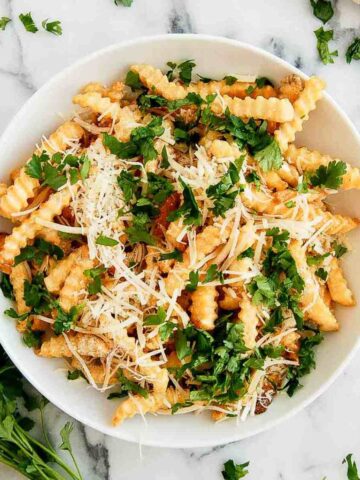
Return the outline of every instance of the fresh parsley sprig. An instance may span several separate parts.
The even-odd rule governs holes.
[[[75,466],[75,470],[64,461],[50,442],[44,423],[44,410],[48,401],[43,397],[29,396],[24,387],[24,382],[21,375],[8,358],[2,348],[0,348],[0,462],[19,472],[27,478],[33,480],[43,479],[64,480],[84,480],[74,455],[70,440],[70,436],[73,429],[73,425],[69,422],[61,429],[60,433],[62,440],[61,449],[69,452]],[[40,409],[40,423],[42,439],[30,433],[34,426],[33,420],[22,414],[24,408],[29,411]]]

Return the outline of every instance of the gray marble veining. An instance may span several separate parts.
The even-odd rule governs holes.
[[[132,9],[116,7],[111,0],[65,0],[58,2],[39,0],[31,3],[31,10],[37,22],[49,17],[62,20],[64,32],[63,37],[53,37],[43,32],[34,35],[25,31],[17,18],[19,13],[29,11],[29,0],[0,0],[0,15],[9,16],[13,21],[4,32],[0,32],[0,133],[26,100],[50,77],[82,56],[112,43],[139,36],[163,33],[203,33],[221,35],[254,44],[286,60],[309,74],[316,73],[327,79],[329,91],[349,115],[356,126],[360,128],[360,97],[359,92],[360,62],[347,65],[344,60],[344,51],[354,35],[360,35],[360,8],[348,0],[334,0],[336,15],[328,25],[335,30],[335,41],[340,54],[334,65],[323,66],[317,56],[313,32],[321,23],[313,17],[307,0],[162,0],[135,0]],[[355,452],[360,460],[359,406],[360,402],[360,352],[336,383],[320,398],[298,415],[270,431],[243,441],[215,448],[188,450],[157,449],[128,443],[107,437],[79,424],[74,429],[74,445],[86,480],[139,480],[144,478],[152,480],[216,480],[221,478],[220,472],[223,462],[230,458],[242,462],[250,460],[250,480],[320,480],[326,476],[330,480],[346,479],[345,470],[340,462],[348,452]],[[57,444],[59,429],[69,418],[51,405],[46,416],[51,427],[51,437]],[[20,477],[0,466],[0,479],[14,480]]]

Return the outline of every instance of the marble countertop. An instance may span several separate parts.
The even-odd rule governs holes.
[[[0,31],[0,134],[23,104],[40,86],[56,73],[86,54],[116,42],[141,36],[164,33],[203,33],[223,36],[244,41],[265,49],[295,65],[309,74],[318,74],[327,80],[329,92],[347,113],[356,126],[360,129],[360,61],[347,65],[344,60],[344,52],[354,35],[360,34],[360,7],[347,0],[334,0],[336,14],[329,24],[335,31],[335,41],[340,54],[334,65],[323,66],[318,58],[313,31],[321,25],[313,16],[307,0],[134,0],[132,8],[115,7],[113,0],[65,0],[61,1],[37,0],[31,3],[26,0],[0,0],[0,16],[8,16],[14,20],[4,32]],[[107,437],[77,423],[74,434],[74,446],[86,480],[139,480],[143,478],[161,480],[198,479],[219,480],[222,463],[231,457],[239,462],[250,461],[249,480],[322,480],[325,476],[329,480],[346,479],[345,468],[340,464],[346,454],[352,452],[360,459],[359,407],[360,401],[360,351],[345,371],[330,389],[310,406],[290,420],[270,431],[246,440],[221,447],[192,450],[159,449],[139,446]],[[61,20],[64,32],[60,38],[39,31],[36,35],[26,32],[17,17],[21,13],[28,12],[30,7],[34,18],[38,24],[47,17]],[[54,438],[67,417],[54,407],[48,406],[47,420]],[[0,479],[17,480],[18,476],[0,466]]]

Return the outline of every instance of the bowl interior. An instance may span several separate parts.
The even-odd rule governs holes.
[[[24,346],[12,320],[0,314],[1,343],[19,369],[40,392],[61,409],[85,424],[110,435],[127,440],[155,446],[178,447],[196,447],[220,444],[246,437],[265,429],[297,411],[320,394],[345,364],[355,350],[360,332],[359,306],[349,309],[337,308],[337,316],[342,328],[337,334],[329,334],[317,352],[317,369],[304,380],[304,387],[292,399],[283,394],[278,396],[267,413],[249,419],[244,423],[238,423],[234,419],[214,425],[208,415],[150,416],[145,423],[139,416],[114,429],[110,423],[116,401],[108,401],[105,395],[98,393],[81,381],[69,382],[66,378],[63,362],[36,357],[31,350]],[[301,73],[286,63],[267,53],[244,44],[220,38],[188,35],[175,35],[150,38],[114,46],[96,53],[76,64],[55,77],[32,97],[13,120],[0,140],[0,159],[2,167],[2,180],[7,180],[9,171],[25,161],[42,134],[48,134],[73,112],[72,97],[81,86],[91,81],[108,83],[123,76],[131,63],[150,63],[163,68],[168,60],[178,61],[191,58],[197,62],[196,72],[212,78],[222,78],[225,74],[236,73],[266,76],[277,82],[288,73]],[[297,143],[316,148],[356,165],[360,144],[359,136],[341,111],[329,97],[325,96],[297,139]],[[355,268],[360,264],[359,233],[355,231],[349,236],[354,249],[345,258],[345,270],[351,286],[360,299],[360,280]],[[335,197],[337,207],[359,217],[359,192],[351,192]],[[9,302],[0,296],[0,312],[9,307]]]

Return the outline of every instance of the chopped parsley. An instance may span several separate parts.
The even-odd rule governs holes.
[[[46,255],[48,255],[57,259],[58,260],[63,258],[64,254],[63,250],[59,247],[55,245],[48,242],[41,238],[37,238],[32,246],[29,245],[20,250],[20,254],[17,255],[14,260],[14,265],[18,265],[20,263],[24,261],[34,261],[37,265],[41,265]]]
[[[345,254],[347,253],[348,249],[345,245],[334,242],[332,245],[334,252],[336,258],[340,258]]]
[[[163,307],[159,307],[156,313],[151,315],[146,316],[143,322],[144,326],[160,325],[161,324],[166,320],[166,312]]]
[[[23,23],[24,27],[28,32],[35,33],[39,30],[38,29],[35,24],[32,17],[31,12],[26,13],[28,14],[20,14],[19,17],[20,21]]]
[[[239,260],[243,258],[254,258],[255,251],[254,250],[252,247],[250,247],[248,248],[240,254],[238,255],[237,260]]]
[[[296,206],[296,202],[292,200],[285,202],[285,206],[288,208],[294,208]]]
[[[141,242],[150,245],[155,245],[156,241],[154,237],[148,232],[142,228],[137,226],[133,226],[125,229],[125,232],[128,236],[128,238],[130,245],[137,244],[135,243]]]
[[[208,197],[214,200],[214,205],[212,209],[215,216],[225,216],[225,212],[234,206],[236,197],[240,190],[238,189],[233,189],[239,180],[239,172],[243,163],[244,157],[241,157],[230,164],[227,172],[217,184],[209,186],[206,191]]]
[[[162,117],[155,117],[145,126],[141,126],[133,129],[131,133],[129,142],[122,142],[118,140],[113,136],[106,133],[103,136],[103,143],[109,149],[111,153],[122,159],[129,159],[138,156],[142,156],[145,164],[147,161],[154,160],[157,156],[157,152],[153,144],[154,138],[161,136],[164,132],[164,128],[162,125]]]
[[[192,75],[192,70],[196,65],[193,60],[187,60],[179,64],[172,62],[168,62],[167,64],[171,69],[167,72],[167,76],[170,81],[174,80],[176,71],[179,77],[185,85],[189,85],[191,81]]]
[[[258,162],[262,170],[265,172],[272,170],[277,170],[281,167],[282,163],[282,158],[280,148],[278,144],[273,137],[271,141],[267,146],[260,150],[255,153],[254,157]]]
[[[324,259],[328,257],[330,254],[331,253],[326,253],[322,255],[308,255],[307,258],[307,264],[310,266],[318,265],[322,263]]]
[[[8,23],[11,22],[11,19],[7,17],[3,16],[4,17],[0,17],[0,30],[4,31]]]
[[[130,70],[127,73],[125,80],[125,84],[133,90],[138,90],[143,88],[143,85],[141,81],[138,73]]]
[[[95,243],[98,245],[112,247],[116,246],[119,242],[116,240],[109,237],[105,236],[101,234],[101,235],[98,236]]]
[[[268,78],[266,77],[257,77],[255,81],[258,88],[262,88],[265,86],[274,86],[273,82]]]
[[[67,372],[67,379],[70,380],[75,380],[80,378],[84,378],[84,376],[81,370],[77,369],[75,369],[75,370]]]
[[[102,287],[101,284],[101,275],[107,270],[103,267],[96,267],[94,268],[88,269],[83,272],[85,276],[92,279],[92,281],[88,286],[88,290],[89,294],[93,295],[98,293],[100,292]]]
[[[148,398],[148,391],[144,388],[143,388],[137,383],[133,382],[125,377],[124,373],[120,368],[117,372],[117,376],[120,383],[120,389],[118,397],[119,399],[119,396],[126,396],[129,394],[127,393],[137,394],[145,398]]]
[[[204,283],[212,282],[213,281],[217,279],[219,279],[220,283],[223,283],[224,281],[224,277],[223,272],[217,269],[217,265],[215,264],[211,264],[208,269],[205,276]]]
[[[183,202],[179,209],[173,211],[168,214],[167,220],[171,222],[176,220],[180,218],[180,217],[184,217],[184,224],[197,226],[201,225],[202,219],[201,213],[197,203],[192,190],[179,176],[179,180],[183,188]]]
[[[162,167],[160,168],[165,168],[165,169],[169,167],[170,165],[168,157],[168,154],[166,146],[164,144],[162,151],[161,150],[161,155],[162,161],[160,166]]]
[[[299,183],[297,187],[297,191],[300,193],[308,193],[308,183],[305,181],[303,181]]]
[[[310,373],[311,370],[315,368],[316,365],[315,360],[315,356],[314,347],[320,344],[324,338],[322,334],[317,333],[310,336],[306,337],[301,340],[301,344],[299,352],[299,367],[290,367],[288,372],[288,376],[289,380],[286,386],[286,391],[290,397],[301,387],[300,378]]]
[[[333,160],[327,165],[321,165],[310,177],[310,181],[313,186],[320,186],[331,189],[338,189],[341,185],[343,180],[342,178],[345,174],[347,170],[346,163],[341,161],[337,161]]]
[[[183,256],[182,252],[177,249],[175,249],[171,252],[165,253],[160,254],[160,260],[166,260],[173,259],[179,262],[182,262],[183,260]]]
[[[346,62],[350,64],[352,60],[360,60],[360,37],[358,37],[354,39],[354,41],[349,46],[347,49],[346,54]]]
[[[191,292],[195,291],[198,285],[199,281],[199,272],[197,271],[191,271],[189,274],[189,280],[185,287],[186,290],[190,292]]]
[[[228,86],[232,86],[235,82],[236,84],[237,79],[236,77],[229,75],[227,76],[225,76],[223,80],[224,80],[226,85]]]
[[[147,176],[148,183],[147,196],[150,196],[153,202],[159,204],[163,203],[166,199],[174,190],[173,186],[168,179],[164,177],[151,172],[149,172]]]
[[[139,186],[140,178],[135,176],[130,172],[124,169],[117,178],[117,182],[123,193],[125,202],[129,202],[137,191]]]
[[[228,461],[224,463],[224,470],[222,471],[222,475],[224,480],[238,480],[245,477],[249,472],[248,473],[247,467],[249,466],[249,462],[248,462],[241,464],[237,464],[232,460],[228,460]]]
[[[0,287],[4,297],[9,299],[14,300],[13,288],[8,275],[4,273],[1,273]]]
[[[66,170],[69,173],[71,185],[75,183],[81,178],[84,180],[88,176],[90,167],[90,159],[85,155],[78,157],[72,154],[64,155],[58,152],[52,155],[51,159],[47,152],[43,151],[40,155],[34,154],[29,162],[25,166],[25,170],[28,175],[39,180],[41,185],[50,187],[55,190],[57,190],[63,186],[67,181]]]
[[[321,267],[315,271],[315,275],[324,281],[326,281],[328,276],[328,275],[327,271],[323,268]]]
[[[326,0],[310,0],[311,5],[313,9],[313,13],[315,17],[316,17],[320,20],[325,24],[327,22],[333,17],[334,13],[334,11],[331,2]]]
[[[333,30],[329,30],[325,31],[322,26],[318,30],[314,31],[314,33],[317,39],[317,47],[319,55],[323,64],[330,64],[334,63],[333,57],[338,57],[338,51],[336,50],[331,53],[329,47],[329,43],[333,38]]]
[[[42,27],[47,31],[57,36],[63,35],[61,22],[57,20],[49,22],[49,19],[47,19],[42,21]]]

